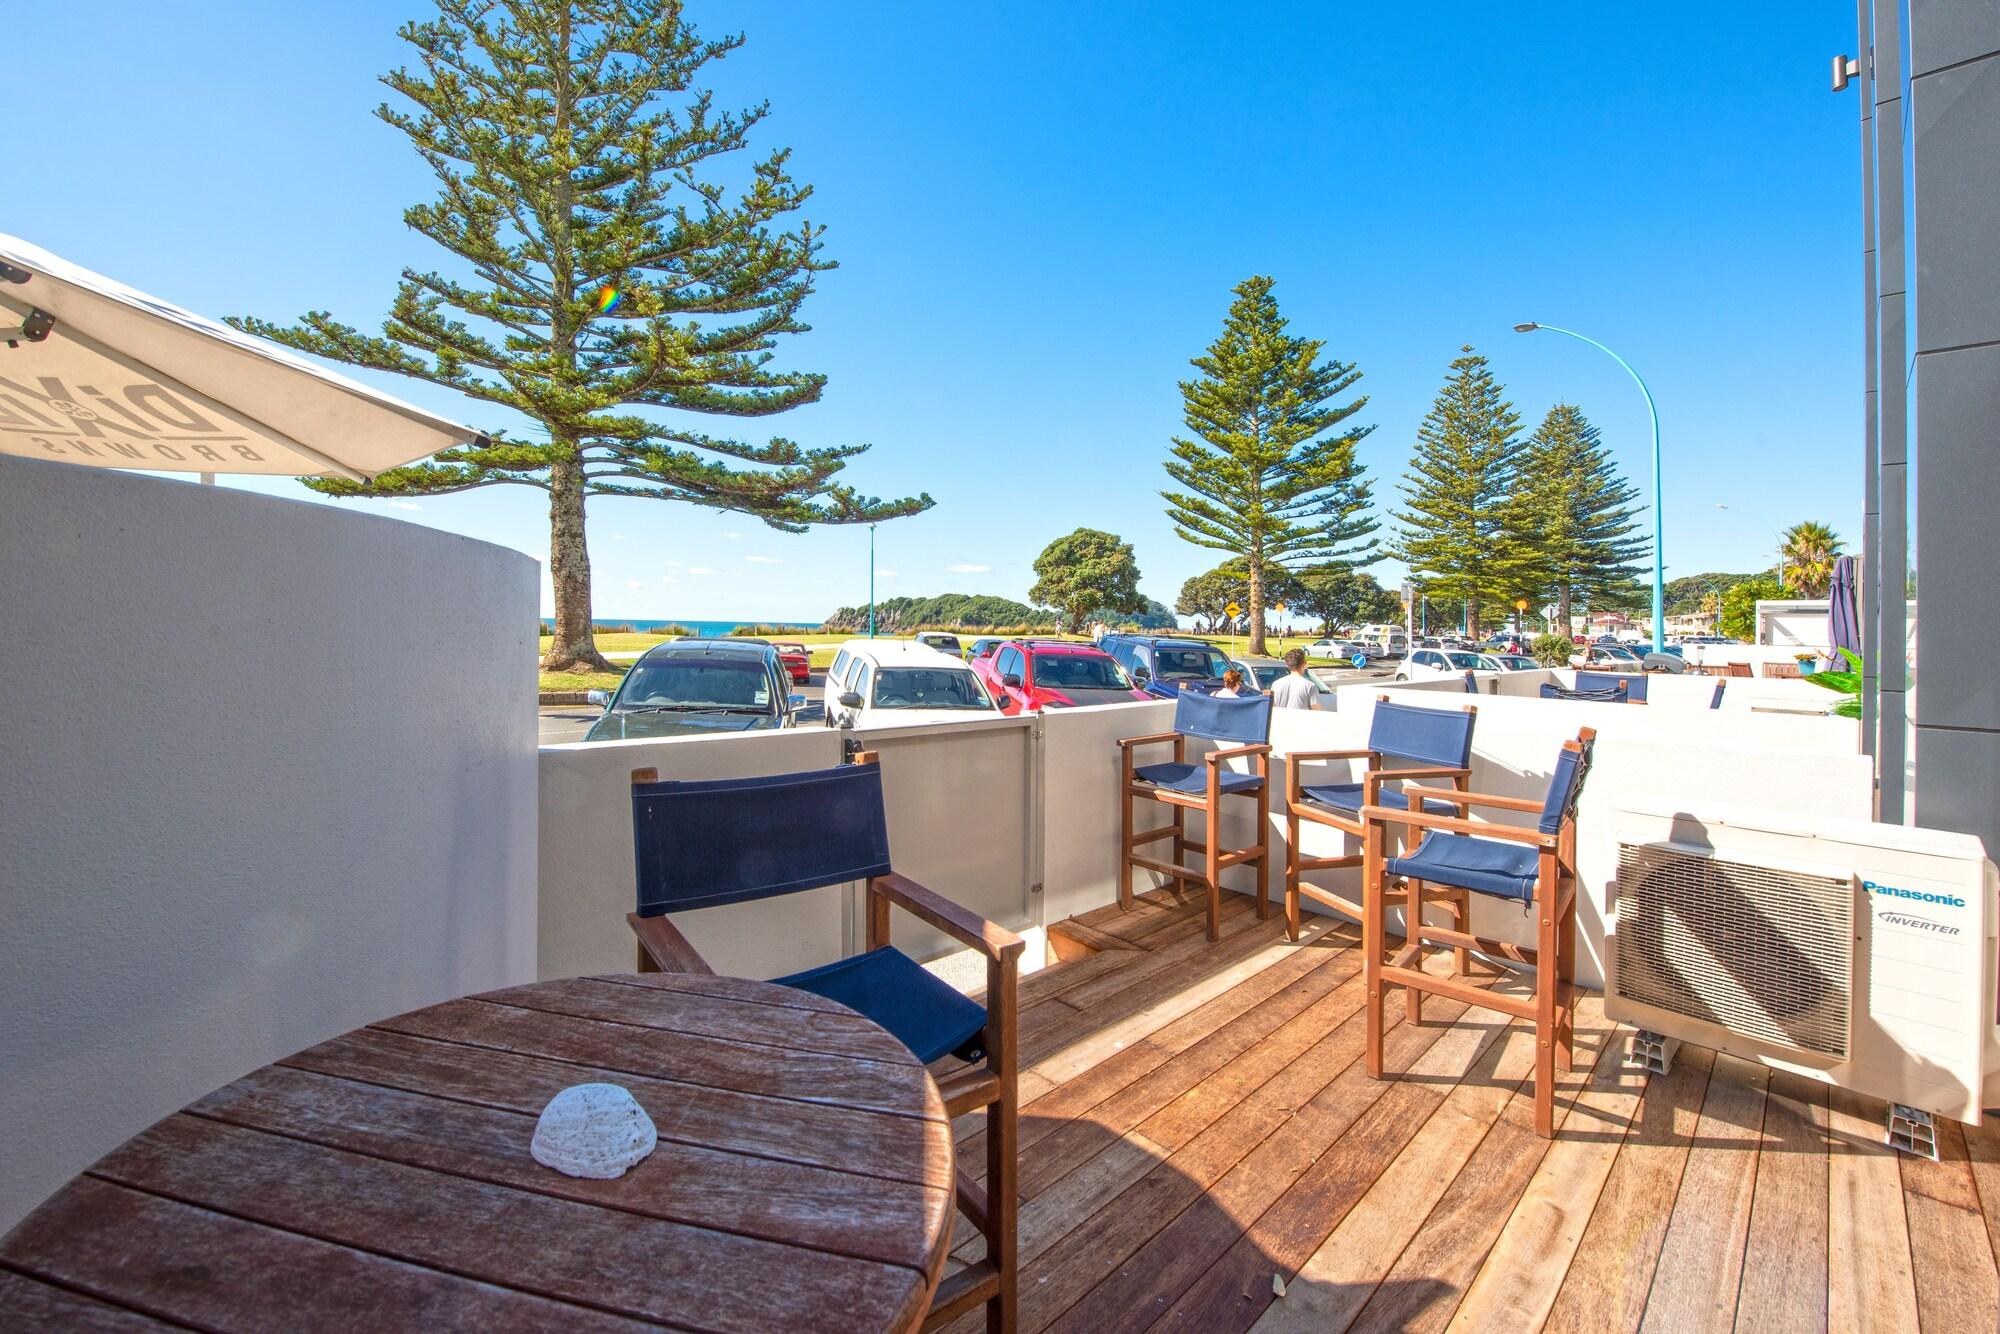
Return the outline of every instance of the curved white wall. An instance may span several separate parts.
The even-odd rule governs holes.
[[[351,510],[68,465],[0,458],[0,1124],[0,1228],[145,1124],[258,1065],[370,1020],[456,995],[532,979],[535,969],[536,738],[532,699],[537,565],[518,552]]]

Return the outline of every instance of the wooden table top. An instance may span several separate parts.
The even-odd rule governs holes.
[[[154,1125],[90,1167],[0,1240],[0,1328],[55,1324],[122,1329],[164,1320],[218,1329],[515,1328],[915,1329],[939,1280],[952,1229],[951,1127],[926,1068],[887,1032],[837,1003],[771,984],[725,978],[651,974],[563,980],[467,997],[373,1024],[259,1070]],[[647,1159],[613,1182],[567,1178],[532,1161],[528,1146],[541,1108],[564,1086],[601,1081],[626,1086],[656,1123],[660,1143]]]

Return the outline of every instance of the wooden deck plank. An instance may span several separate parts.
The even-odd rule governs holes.
[[[1725,1053],[1715,1057],[1706,1097],[1651,1287],[1642,1328],[1668,1331],[1733,1329],[1750,1218],[1770,1075],[1769,1068]]]
[[[1535,1132],[1535,1093],[1531,1081],[1517,1087],[1501,1113],[1356,1318],[1355,1329],[1415,1331],[1444,1329],[1552,1143]],[[1576,1101],[1592,1084],[1610,1046],[1599,1003],[1594,998],[1587,1012],[1580,1005],[1574,1068],[1556,1071],[1553,1114],[1556,1133],[1563,1131]]]
[[[1547,1331],[1575,1331],[1579,1334],[1638,1329],[1699,1115],[1715,1054],[1705,1049],[1682,1046],[1669,1075],[1650,1080],[1543,1328]]]
[[[1388,1088],[1380,1088],[1358,1065],[1347,1069],[1161,1232],[1126,1265],[1065,1315],[1062,1326],[1079,1331],[1100,1327],[1120,1311],[1162,1310],[1161,1327],[1205,1330],[1223,1328],[1229,1315],[1248,1321],[1233,1266],[1225,1260],[1249,1226],[1266,1214],[1307,1171],[1349,1133],[1372,1140],[1374,1126],[1393,1134],[1412,1135],[1469,1073],[1486,1082],[1508,1044],[1501,1040],[1506,1022],[1482,1014],[1477,1020],[1456,1024],[1436,1041]],[[1254,1260],[1245,1282],[1268,1293],[1272,1267]]]
[[[1772,1074],[1757,1165],[1754,1200],[1735,1319],[1741,1327],[1780,1334],[1789,1331],[1815,1331],[1828,1329],[1828,1184],[1827,1085],[1791,1071],[1777,1071]]]
[[[1197,1198],[1225,1172],[1293,1114],[1293,1110],[1341,1071],[1358,1063],[1365,1042],[1359,1015],[1351,1014],[1311,1047],[1290,1059],[1280,1074],[1225,1107],[1213,1124],[1187,1140],[1164,1161],[1046,1251],[1041,1261],[1023,1272],[1020,1328],[1033,1334],[1055,1320]],[[1438,1027],[1411,1028],[1397,1023],[1388,1029],[1384,1055],[1390,1069],[1405,1069],[1442,1035]],[[1364,1078],[1354,1085],[1356,1100],[1379,1095],[1388,1085]],[[976,1326],[968,1319],[961,1328],[967,1334]]]
[[[1969,1160],[1988,1233],[1990,1246],[2000,1260],[2000,1117],[1988,1115],[1978,1127],[1969,1126],[1963,1127]]]
[[[1573,1103],[1558,1139],[1549,1146],[1452,1317],[1450,1330],[1540,1329],[1554,1303],[1647,1084],[1643,1070],[1626,1062],[1632,1030],[1622,1025],[1608,1033],[1589,1085]]]
[[[1899,1157],[1912,1254],[1923,1257],[1914,1272],[1920,1326],[1929,1331],[2000,1330],[2000,1283],[1959,1123],[1938,1117],[1936,1123],[1939,1158],[1936,1162],[1908,1153]]]
[[[1444,1299],[1456,1306],[1455,1292],[1469,1282],[1483,1248],[1471,1257],[1456,1287],[1427,1272],[1408,1279],[1396,1273],[1433,1219],[1439,1222],[1438,1243],[1455,1246],[1459,1227],[1450,1223],[1468,1208],[1481,1211],[1495,1233],[1503,1225],[1519,1187],[1497,1208],[1486,1208],[1482,1190],[1462,1204],[1447,1198],[1462,1182],[1492,1175],[1473,1164],[1476,1157],[1491,1154],[1485,1143],[1514,1104],[1521,1103],[1532,1133],[1533,1029],[1517,1022],[1510,1034],[1509,1050],[1489,1080],[1463,1082],[1411,1144],[1374,1183],[1367,1196],[1304,1257],[1265,1237],[1262,1223],[1244,1242],[1262,1246],[1293,1279],[1283,1302],[1260,1292],[1252,1298],[1259,1330],[1341,1330],[1368,1308],[1377,1322],[1416,1318]],[[1577,1067],[1572,1083],[1580,1086],[1589,1078],[1610,1035],[1595,997],[1579,1008]],[[1523,1161],[1509,1166],[1525,1187],[1540,1154],[1530,1146]],[[1558,1125],[1576,1089],[1558,1089]],[[1508,1135],[1510,1157],[1521,1152],[1515,1136]]]
[[[1832,1089],[1829,1096],[1828,1126],[1830,1139],[1828,1244],[1833,1262],[1829,1270],[1828,1321],[1833,1330],[1913,1331],[1919,1328],[1914,1273],[1896,1153],[1884,1144],[1884,1104],[1841,1089]]]

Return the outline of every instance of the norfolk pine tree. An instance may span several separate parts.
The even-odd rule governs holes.
[[[1638,491],[1623,480],[1600,438],[1600,433],[1574,405],[1560,403],[1551,408],[1522,451],[1516,487],[1509,503],[1506,548],[1517,592],[1532,599],[1553,597],[1560,626],[1568,626],[1574,601],[1602,606],[1616,600],[1639,579],[1651,548],[1636,517],[1639,512]]]
[[[1510,596],[1515,590],[1502,540],[1520,452],[1517,434],[1520,420],[1489,371],[1487,360],[1468,345],[1450,365],[1450,373],[1419,429],[1417,447],[1402,483],[1405,507],[1393,516],[1401,528],[1391,553],[1408,565],[1413,576],[1432,596],[1464,602],[1469,632],[1478,634],[1482,599]]]
[[[785,149],[752,164],[738,193],[714,182],[715,160],[743,149],[769,107],[720,112],[693,82],[704,66],[741,46],[741,36],[706,41],[684,20],[677,0],[438,0],[439,18],[400,29],[422,64],[385,75],[384,82],[414,107],[381,106],[376,114],[406,135],[440,181],[438,198],[405,211],[405,223],[459,260],[457,276],[406,268],[379,338],[312,311],[291,328],[245,318],[238,326],[314,355],[436,383],[528,418],[528,431],[453,450],[362,482],[313,478],[305,484],[331,496],[423,496],[511,482],[548,491],[556,623],[544,670],[612,670],[593,645],[585,496],[644,496],[739,512],[794,533],[814,524],[874,522],[927,509],[929,496],[883,503],[834,480],[863,445],[808,449],[782,437],[751,444],[653,420],[644,409],[671,409],[717,417],[763,417],[819,400],[825,377],[771,366],[778,336],[806,331],[798,312],[821,270],[821,228],[790,220],[812,193],[787,175]]]
[[[1297,562],[1343,561],[1371,552],[1377,523],[1365,516],[1370,494],[1355,448],[1372,427],[1335,428],[1366,404],[1366,395],[1340,406],[1331,401],[1362,378],[1352,364],[1318,360],[1324,342],[1290,336],[1272,293],[1273,279],[1259,276],[1238,284],[1219,339],[1192,363],[1201,376],[1181,384],[1185,424],[1198,440],[1175,437],[1166,470],[1184,490],[1162,492],[1178,535],[1192,543],[1242,557],[1248,582],[1249,653],[1266,653],[1264,615],[1273,570]]]

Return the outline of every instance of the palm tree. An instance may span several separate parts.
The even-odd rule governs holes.
[[[1781,581],[1800,598],[1821,598],[1827,595],[1834,562],[1842,553],[1841,539],[1829,526],[1815,521],[1803,521],[1786,530],[1781,551],[1782,560]]]

